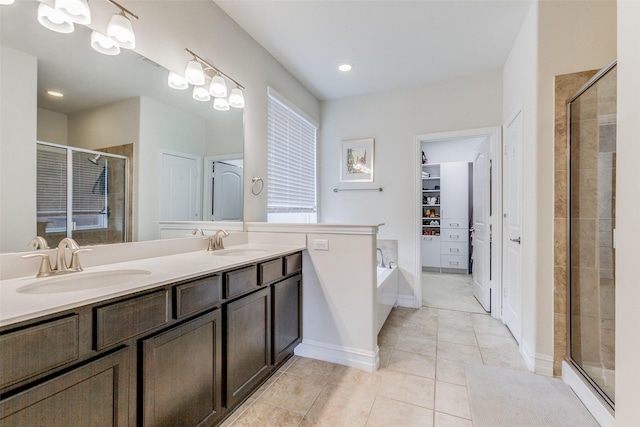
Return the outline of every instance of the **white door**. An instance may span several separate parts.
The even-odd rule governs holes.
[[[521,210],[522,200],[522,114],[521,110],[505,130],[503,195],[504,193],[503,236],[503,308],[502,319],[518,342],[521,340],[522,289],[521,260],[521,224],[522,214]]]
[[[212,167],[212,176],[210,185],[213,193],[210,195],[211,205],[210,211],[211,215],[210,220],[221,221],[241,221],[243,217],[243,169],[239,167],[222,162],[213,162]]]
[[[473,168],[473,232],[472,248],[473,270],[473,294],[487,312],[491,312],[491,291],[489,275],[490,251],[490,229],[489,225],[490,187],[490,177],[488,153],[488,138],[485,138],[476,150]]]
[[[162,152],[160,176],[161,181],[160,192],[160,220],[171,221],[193,221],[200,220],[198,212],[200,211],[200,168],[201,161],[199,157],[185,154]]]

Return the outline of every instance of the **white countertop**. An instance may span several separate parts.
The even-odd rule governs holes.
[[[251,243],[229,247],[227,251],[245,250],[249,253],[223,256],[214,252],[196,251],[86,268],[81,272],[60,276],[53,276],[46,278],[24,277],[0,281],[0,327],[65,310],[114,298],[175,282],[225,270],[283,255],[289,253],[306,249],[304,246],[288,245],[275,245]],[[76,278],[86,274],[87,282],[104,272],[105,276],[101,280],[108,275],[107,271],[124,271],[128,270],[147,270],[151,274],[141,274],[127,277],[126,283],[111,284],[97,288],[66,292],[33,294],[18,292],[23,286],[36,285],[49,280],[60,280],[64,277]],[[118,282],[118,277],[114,276],[114,282]],[[258,255],[255,251],[261,251]]]

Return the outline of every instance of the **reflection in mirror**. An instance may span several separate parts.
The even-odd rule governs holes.
[[[3,203],[3,217],[19,216],[30,224],[17,227],[2,221],[0,232],[2,253],[29,250],[28,244],[36,234],[44,233],[51,247],[73,224],[73,217],[62,221],[64,228],[50,224],[60,224],[61,210],[57,211],[58,219],[52,222],[41,209],[35,176],[38,156],[36,141],[78,148],[77,154],[88,158],[77,163],[91,167],[90,158],[100,152],[114,169],[116,160],[129,159],[129,179],[121,183],[131,201],[126,208],[126,202],[106,199],[107,208],[84,216],[105,227],[86,231],[81,244],[102,244],[117,235],[125,241],[159,239],[158,220],[242,220],[242,187],[243,111],[235,109],[223,112],[214,110],[211,102],[198,102],[192,99],[191,90],[178,91],[167,86],[168,71],[151,60],[124,48],[118,56],[101,55],[90,47],[90,29],[78,24],[72,34],[53,33],[37,23],[37,2],[26,1],[3,7],[0,15],[0,41],[2,45],[1,73],[3,90],[2,116],[12,106],[11,115],[19,117],[12,123],[3,119],[2,153],[14,153],[21,143],[34,145],[11,160],[16,168],[27,168],[33,175],[33,182],[20,187],[14,186],[11,191],[20,192],[6,199],[26,201],[15,206]],[[163,153],[193,159],[201,173],[195,177],[190,174],[190,188],[197,188],[187,209],[181,209],[182,196],[179,190],[173,194],[161,185],[166,176],[172,177],[178,170],[163,167],[160,158]],[[37,107],[18,102],[22,93],[6,91],[7,83],[16,88],[25,87],[37,95]],[[24,135],[34,135],[35,139],[4,138],[11,126],[19,126]],[[63,93],[63,98],[47,96],[47,89]],[[175,209],[161,210],[162,203],[175,204]],[[0,170],[2,180],[7,182],[13,177]],[[25,206],[33,206],[33,212],[19,213]],[[86,178],[91,186],[97,181],[99,177]],[[98,210],[97,204],[86,210]],[[5,209],[16,209],[6,215]],[[23,64],[13,58],[25,59]],[[80,227],[77,216],[76,229]],[[32,77],[37,72],[37,81]]]

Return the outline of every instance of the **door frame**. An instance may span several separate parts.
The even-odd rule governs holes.
[[[492,290],[491,299],[492,317],[501,319],[502,310],[502,242],[502,126],[491,127],[414,135],[414,154],[413,158],[414,170],[414,210],[414,258],[415,272],[414,270],[415,308],[422,307],[422,279],[421,242],[422,218],[421,214],[422,186],[421,174],[422,156],[422,142],[450,140],[477,137],[487,137],[489,141],[489,159],[491,163],[491,185],[492,197],[491,210],[493,214],[489,222],[492,230],[492,242],[493,254],[491,260],[491,268],[494,273],[489,283]]]

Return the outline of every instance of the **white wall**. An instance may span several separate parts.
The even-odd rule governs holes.
[[[137,144],[139,139],[140,113],[140,99],[136,97],[127,99],[70,115],[68,119],[68,145],[87,149],[96,150],[107,147],[128,144]]]
[[[319,172],[319,210],[321,222],[372,224],[385,223],[377,236],[382,239],[397,239],[399,251],[398,265],[401,271],[399,293],[411,299],[415,296],[416,287],[420,286],[421,278],[415,276],[416,227],[413,209],[417,196],[414,192],[414,162],[421,161],[414,158],[414,136],[419,134],[496,126],[502,122],[501,71],[493,71],[449,80],[428,85],[322,102],[322,124],[318,150]],[[375,137],[374,183],[368,184],[351,184],[352,187],[382,187],[384,192],[355,192],[333,193],[333,188],[341,186],[339,166],[342,140]]]
[[[26,250],[28,243],[23,237],[36,235],[36,176],[33,172],[36,168],[36,134],[37,116],[36,112],[37,100],[36,86],[37,78],[37,59],[0,44],[0,64],[1,68],[0,79],[0,172],[0,252],[12,252]]]
[[[63,145],[67,145],[68,139],[68,118],[66,114],[51,111],[39,108],[37,110],[37,140],[40,141],[53,143]]]
[[[126,6],[141,18],[133,23],[136,32],[137,46],[135,50],[166,68],[182,74],[190,56],[183,50],[187,47],[241,83],[245,88],[246,107],[244,111],[245,135],[244,218],[248,221],[266,221],[266,190],[257,196],[252,195],[250,189],[252,176],[258,176],[266,179],[267,172],[266,153],[267,127],[267,86],[271,86],[317,121],[320,115],[319,101],[306,89],[281,65],[212,1],[175,1],[159,2],[138,0],[128,2]],[[92,10],[92,27],[103,32],[113,12],[113,6],[105,2],[95,2],[91,4]]]
[[[228,111],[213,115],[205,124],[205,147],[204,156],[234,154],[243,153],[244,144],[243,121],[243,111],[232,109]]]
[[[618,1],[617,28],[618,83],[617,90],[617,185],[616,196],[617,200],[616,217],[617,230],[616,271],[616,349],[616,373],[615,377],[616,391],[616,425],[620,427],[637,425],[640,415],[639,394],[640,396],[640,370],[638,366],[638,356],[640,352],[640,336],[637,329],[640,324],[640,311],[637,306],[640,299],[640,284],[638,280],[638,264],[637,255],[640,251],[640,223],[637,217],[640,210],[640,199],[638,195],[640,145],[637,140],[640,133],[640,81],[640,25],[640,2],[634,1]]]
[[[474,138],[468,139],[462,138],[462,139],[422,142],[422,150],[426,155],[429,164],[439,163],[460,162],[473,162],[475,159],[475,151],[478,147],[480,143],[484,138]]]
[[[139,141],[134,156],[136,160],[134,168],[135,179],[134,230],[134,240],[160,239],[160,231],[158,225],[160,200],[159,196],[161,191],[158,166],[159,158],[161,149],[198,156],[202,155],[205,143],[205,124],[204,120],[144,97],[140,97],[140,116]]]

